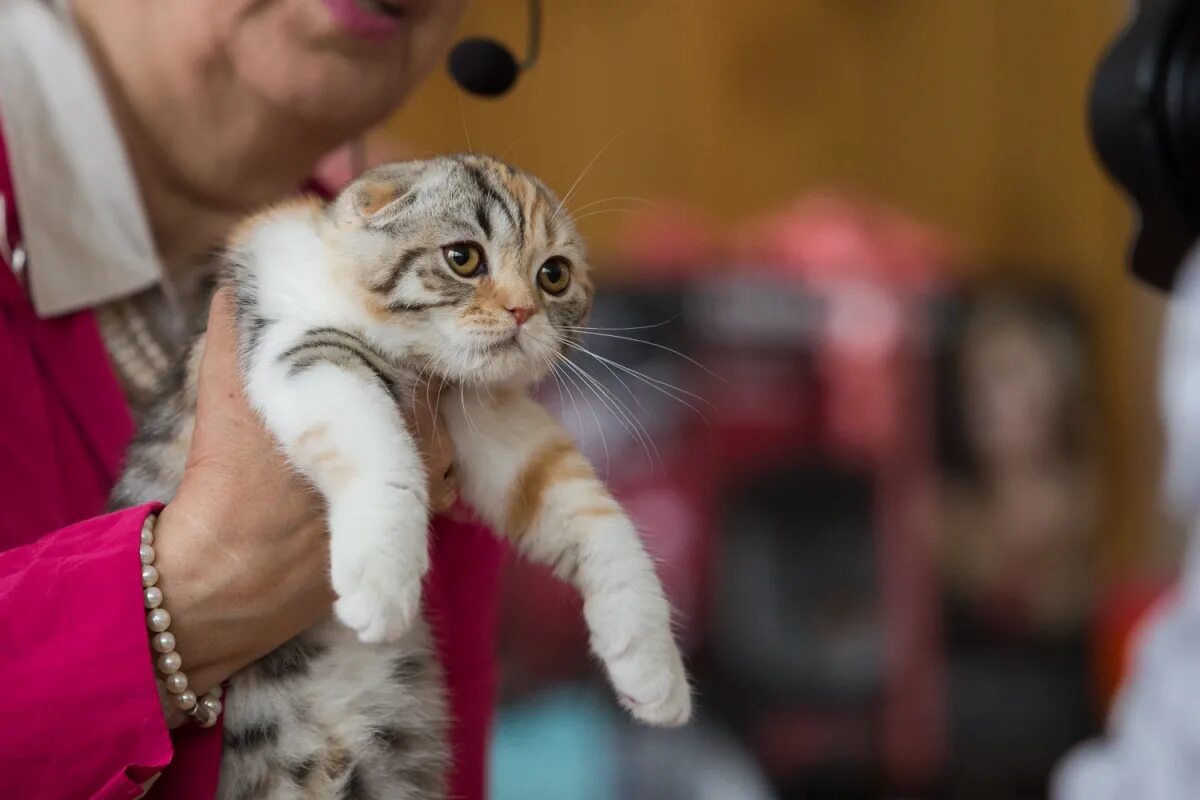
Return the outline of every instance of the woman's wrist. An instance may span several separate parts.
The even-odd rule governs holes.
[[[325,537],[319,521],[295,520],[282,508],[267,529],[265,520],[256,520],[253,513],[225,513],[231,504],[205,502],[209,492],[194,496],[182,492],[162,510],[156,529],[160,584],[165,596],[169,598],[177,648],[188,669],[189,679],[197,694],[217,686],[237,671],[307,628],[327,613],[332,600],[325,571]]]
[[[178,715],[182,714],[207,728],[215,724],[222,710],[220,686],[216,685],[199,694],[184,670],[182,658],[176,649],[177,645],[174,633],[170,630],[173,620],[165,602],[166,598],[159,585],[160,575],[156,562],[155,535],[156,513],[151,513],[145,518],[140,535],[140,547],[141,573],[146,620],[158,682],[160,697],[169,726],[173,727],[181,721]]]

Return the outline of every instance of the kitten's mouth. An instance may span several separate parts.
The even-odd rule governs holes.
[[[493,352],[513,347],[519,347],[518,339],[520,331],[515,329],[512,333],[500,338],[481,344],[481,349],[485,352]]]

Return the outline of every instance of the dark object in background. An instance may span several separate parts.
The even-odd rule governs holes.
[[[1171,290],[1182,259],[1200,234],[1200,5],[1190,0],[1143,0],[1133,21],[1118,37],[1096,70],[1091,93],[1090,118],[1093,141],[1103,163],[1141,211],[1141,225],[1130,251],[1133,273],[1161,289]]]
[[[498,97],[504,95],[514,86],[521,74],[535,64],[540,54],[541,0],[529,0],[528,17],[528,34],[525,60],[519,63],[511,51],[503,44],[493,39],[483,38],[471,38],[458,43],[449,54],[447,65],[449,73],[461,89],[480,97]]]
[[[939,468],[942,486],[938,549],[941,576],[949,724],[946,797],[980,800],[1043,797],[1046,776],[1068,748],[1091,733],[1094,723],[1089,701],[1087,635],[1094,603],[1092,548],[1098,516],[1090,345],[1084,318],[1071,296],[1051,286],[995,281],[975,288],[961,297],[944,330],[947,346],[938,373]]]
[[[884,674],[884,634],[875,535],[875,492],[869,475],[837,469],[827,462],[816,461],[797,464],[752,476],[752,480],[726,497],[723,546],[715,567],[718,572],[714,645],[729,674],[742,682],[747,712],[757,694],[770,704],[812,702],[822,705],[877,702],[882,693]]]

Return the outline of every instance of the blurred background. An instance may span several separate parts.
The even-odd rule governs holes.
[[[370,143],[371,161],[471,149],[505,156],[565,195],[591,245],[601,291],[584,353],[544,393],[629,508],[659,561],[697,681],[698,723],[673,733],[636,728],[619,712],[589,659],[576,598],[539,568],[510,564],[503,642],[505,685],[491,762],[495,798],[1037,798],[1056,760],[1073,744],[1097,732],[1120,678],[1130,633],[1171,581],[1181,539],[1157,512],[1156,348],[1160,302],[1129,279],[1122,264],[1130,216],[1092,157],[1084,127],[1089,74],[1129,7],[1118,0],[907,0],[893,3],[834,0],[551,0],[545,4],[542,62],[501,102],[471,99],[438,75]],[[527,17],[524,0],[474,2],[460,33],[498,37],[522,51]]]

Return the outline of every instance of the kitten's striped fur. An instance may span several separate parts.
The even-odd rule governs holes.
[[[456,449],[455,468],[463,498],[526,556],[545,563],[581,590],[593,649],[604,664],[622,702],[637,718],[656,724],[681,724],[691,714],[688,684],[669,626],[669,607],[634,527],[556,422],[528,397],[527,389],[550,369],[589,312],[592,294],[582,242],[557,198],[539,180],[491,158],[472,155],[390,165],[369,171],[328,205],[311,199],[286,203],[247,220],[228,240],[226,279],[235,291],[246,393],[296,469],[321,490],[329,510],[335,616],[232,677],[226,697],[225,743],[220,798],[442,798],[445,716],[439,674],[419,611],[421,579],[427,568],[428,493],[419,455],[401,413],[422,373],[437,374],[451,387],[442,409]],[[143,422],[113,499],[117,506],[171,498],[180,480],[194,422],[195,378],[203,337]],[[466,278],[451,270],[444,246],[476,242],[486,259],[486,273]],[[571,283],[558,295],[540,288],[537,270],[551,258],[567,259]]]

